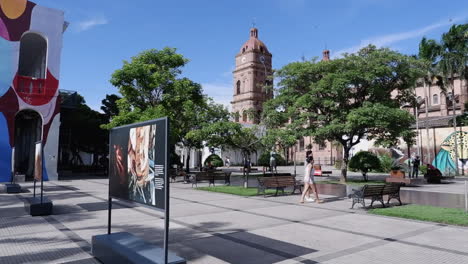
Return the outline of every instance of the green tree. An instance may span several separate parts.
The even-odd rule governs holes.
[[[117,101],[119,114],[113,118],[109,124],[102,126],[108,129],[118,126],[167,116],[170,120],[170,136],[171,146],[179,144],[189,150],[203,147],[203,138],[188,137],[188,133],[199,130],[208,124],[222,120],[228,120],[228,112],[223,106],[215,104],[212,100],[204,95],[200,84],[194,82],[187,78],[180,78],[181,68],[189,61],[172,48],[165,48],[161,50],[153,49],[145,51],[134,57],[130,62],[124,61],[123,67],[115,71],[112,76],[111,83],[118,88],[123,98]],[[190,159],[188,154],[187,159],[187,172]]]
[[[345,54],[343,58],[327,61],[307,61],[290,63],[278,71],[279,83],[278,96],[267,103],[265,108],[266,122],[276,125],[286,125],[293,128],[304,135],[313,136],[316,142],[339,142],[343,147],[343,160],[341,170],[341,180],[346,182],[349,153],[352,147],[360,143],[362,139],[375,140],[376,144],[385,145],[395,145],[403,132],[409,130],[414,120],[410,113],[399,108],[408,103],[412,97],[412,88],[423,73],[421,63],[415,58],[384,48],[378,49],[373,46],[369,46],[354,54]]]
[[[66,93],[61,93],[62,100],[61,109],[61,128],[62,132],[60,141],[64,146],[68,147],[72,155],[70,161],[62,161],[65,162],[70,162],[74,165],[84,165],[79,152],[85,152],[94,154],[95,159],[94,160],[96,164],[99,160],[97,156],[106,154],[108,150],[108,131],[104,130],[99,127],[107,121],[105,115],[91,109],[86,103],[83,97],[77,93],[68,94]]]
[[[101,101],[102,104],[101,109],[104,113],[107,119],[107,122],[110,122],[111,118],[119,114],[119,108],[118,110],[117,100],[120,100],[121,98],[120,96],[113,94],[106,94],[106,98]]]
[[[374,154],[370,152],[366,151],[360,151],[351,158],[349,162],[349,168],[352,169],[361,171],[364,179],[364,181],[368,181],[368,178],[367,173],[372,170],[376,170],[380,169],[380,161],[378,157]]]
[[[258,150],[263,149],[263,145],[261,143],[261,139],[263,132],[260,126],[244,127],[238,123],[227,121],[219,120],[208,125],[198,130],[192,131],[188,133],[188,138],[197,141],[204,140],[207,146],[212,147],[218,147],[222,149],[240,150],[244,160],[250,158],[251,154],[258,153]],[[244,171],[243,175],[244,177],[244,187],[248,188],[248,178],[249,172]]]
[[[424,36],[419,45],[419,49],[418,58],[423,61],[425,67],[426,73],[422,79],[423,85],[424,99],[423,101],[426,121],[424,123],[426,132],[427,146],[428,149],[432,149],[429,134],[429,122],[427,121],[429,117],[429,112],[428,110],[430,98],[429,91],[429,87],[434,84],[441,86],[443,86],[441,77],[439,74],[437,67],[438,58],[440,54],[441,50],[440,46],[435,40],[431,39],[426,39]],[[427,160],[431,161],[431,151],[429,151]]]
[[[462,80],[466,80],[466,76],[468,75],[467,65],[468,61],[468,37],[466,37],[468,30],[468,24],[464,24],[462,25],[453,25],[448,32],[443,34],[440,45],[441,46],[440,55],[440,60],[438,65],[444,79],[444,82],[451,91],[448,99],[451,100],[452,111],[453,115],[453,124],[455,133],[457,125],[455,109],[456,108],[455,87],[455,77],[459,77],[461,86]],[[455,157],[458,161],[458,156],[457,139],[455,139]],[[456,174],[459,174],[458,166],[456,166]]]

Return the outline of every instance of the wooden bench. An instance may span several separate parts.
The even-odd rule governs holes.
[[[397,199],[402,206],[402,203],[399,195],[401,184],[385,184],[381,185],[366,185],[360,190],[354,190],[354,193],[349,196],[353,199],[351,210],[356,203],[361,203],[365,208],[365,198],[370,198],[371,202],[370,207],[372,207],[373,203],[376,201],[382,202],[381,203],[384,208],[385,206],[383,199],[383,196],[386,195],[388,196],[387,205],[388,205],[391,199]]]
[[[211,171],[213,172],[200,172],[196,173],[193,177],[191,177],[192,188],[194,187],[193,186],[197,187],[197,183],[203,181],[208,181],[210,187],[211,185],[215,186],[215,181],[218,180],[224,180],[226,185],[230,185],[230,180],[231,172],[215,171]]]
[[[257,178],[258,182],[258,187],[257,194],[263,193],[265,197],[266,195],[266,189],[276,189],[275,197],[276,196],[277,196],[279,190],[281,190],[283,195],[284,193],[284,188],[288,187],[292,187],[294,188],[291,194],[293,194],[299,185],[300,189],[300,184],[296,181],[295,177],[291,176],[272,176],[270,177],[259,177]]]
[[[402,203],[400,197],[400,189],[402,185],[403,184],[385,184],[385,186],[382,192],[382,195],[388,195],[387,204],[388,206],[391,199],[396,199],[398,200],[400,205],[402,205]]]
[[[268,172],[264,172],[263,175],[263,177],[286,177],[284,176],[292,177],[291,173],[276,173]]]

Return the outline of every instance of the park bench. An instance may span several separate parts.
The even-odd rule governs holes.
[[[277,196],[279,190],[281,190],[283,195],[284,193],[284,188],[288,187],[292,187],[294,188],[291,194],[293,194],[298,186],[300,189],[300,185],[301,184],[296,181],[295,177],[291,176],[271,176],[269,177],[259,177],[257,178],[259,185],[258,183],[258,188],[257,193],[259,194],[263,193],[265,197],[266,195],[266,189],[276,189],[275,197],[276,196]]]
[[[370,207],[372,207],[374,202],[377,201],[381,202],[382,206],[385,207],[383,199],[383,195],[388,195],[387,206],[392,198],[397,199],[401,204],[400,193],[399,195],[401,184],[385,184],[381,185],[365,185],[362,189],[358,190],[354,190],[354,193],[349,196],[353,199],[353,201],[351,209],[352,209],[356,203],[361,203],[365,208],[365,198],[370,198],[371,202]]]
[[[270,177],[274,176],[277,177],[284,177],[289,176],[287,177],[292,177],[291,173],[280,173],[264,172],[263,175],[263,177]]]
[[[398,200],[400,205],[402,205],[402,203],[400,197],[400,189],[402,185],[403,184],[385,184],[385,186],[382,192],[382,195],[388,195],[387,204],[388,206],[391,199],[396,199]]]
[[[209,171],[207,172],[200,172],[196,173],[193,177],[191,177],[192,188],[194,187],[193,186],[197,187],[197,183],[203,181],[208,181],[210,187],[211,185],[215,186],[215,181],[218,180],[224,180],[226,185],[230,185],[230,178],[231,172],[215,171]]]

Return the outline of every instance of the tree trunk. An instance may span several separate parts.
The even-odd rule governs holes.
[[[190,173],[190,164],[189,166],[190,158],[190,150],[189,148],[187,152],[186,165],[186,172],[187,174]]]
[[[429,163],[430,165],[432,158],[432,152],[431,143],[429,139],[429,134],[428,117],[428,108],[429,100],[427,88],[427,84],[424,80],[424,88],[425,106],[425,119],[426,117],[425,124],[426,133],[427,149],[428,149],[427,156],[427,163]]]
[[[455,173],[456,176],[459,176],[458,159],[459,161],[458,145],[457,128],[455,100],[454,83],[454,77],[452,74],[451,78],[452,77],[451,81],[452,83],[452,104],[453,124],[455,135],[454,133],[455,139],[454,137],[455,157],[455,162],[454,160],[456,170]]]
[[[343,150],[343,160],[341,166],[341,175],[340,182],[345,183],[347,182],[347,170],[349,159],[349,153],[350,149],[344,147]]]
[[[294,169],[294,176],[296,177],[297,174],[296,169],[296,153],[293,149],[293,155]]]

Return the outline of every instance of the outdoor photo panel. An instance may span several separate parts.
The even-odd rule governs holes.
[[[40,142],[36,142],[35,147],[35,155],[34,174],[34,179],[37,181],[41,181],[42,179],[42,143]]]
[[[110,157],[109,180],[110,196],[117,198],[123,199],[154,206],[160,209],[164,209],[165,199],[165,170],[167,155],[167,137],[166,133],[167,119],[156,120],[120,127],[111,130],[110,137]]]

